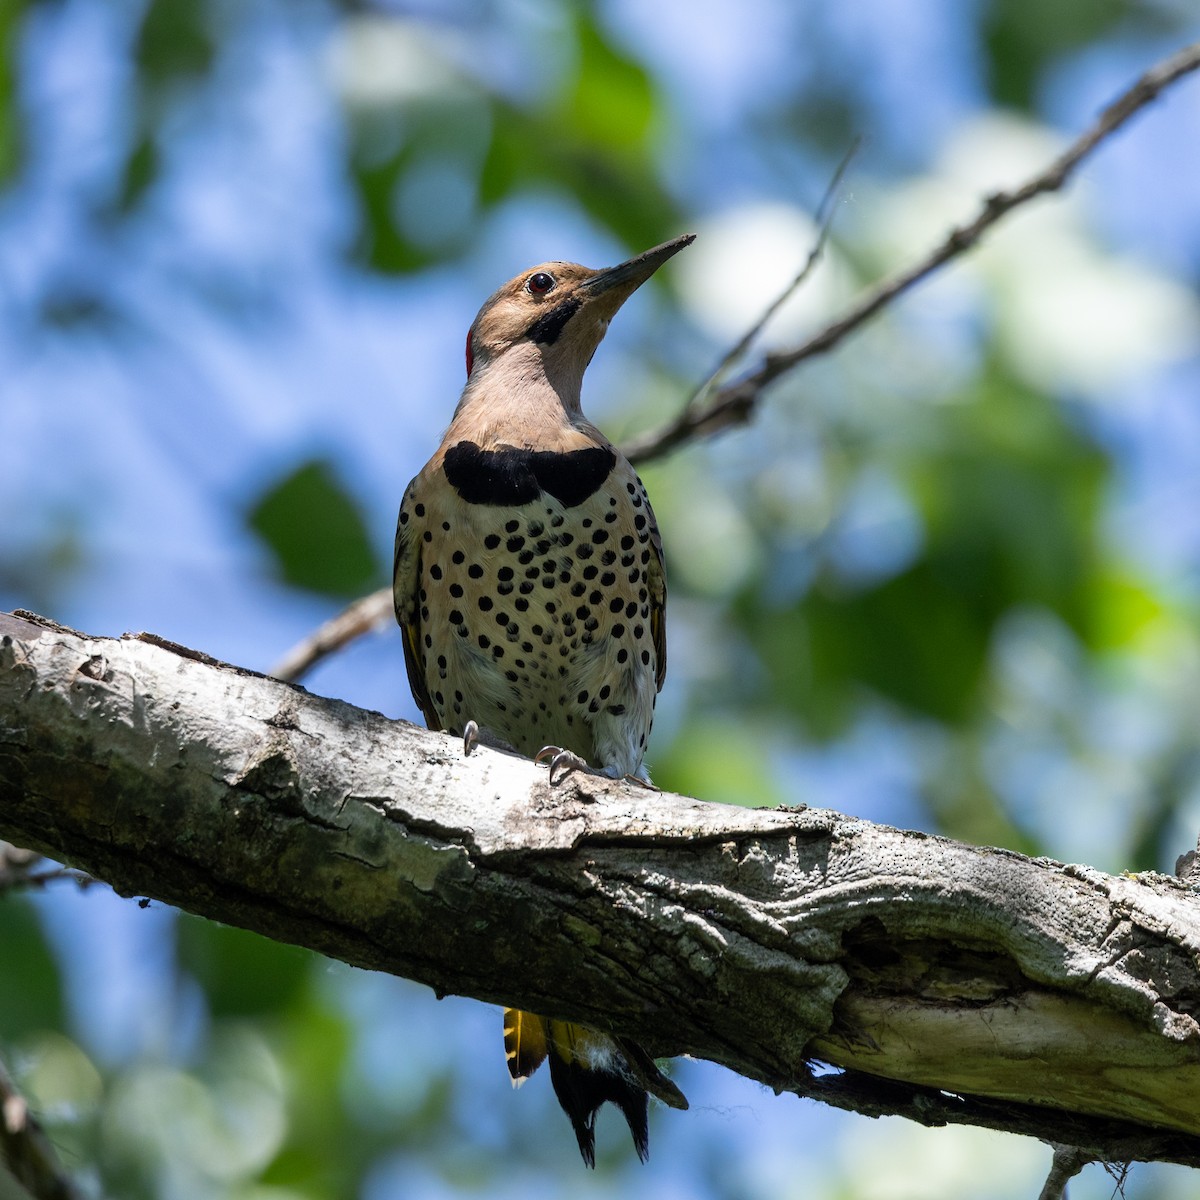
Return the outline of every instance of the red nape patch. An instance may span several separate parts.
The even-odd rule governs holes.
[[[468,329],[466,337],[465,356],[467,378],[469,378],[473,367],[472,329]]]

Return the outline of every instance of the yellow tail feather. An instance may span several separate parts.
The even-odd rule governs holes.
[[[519,1086],[538,1069],[547,1056],[548,1050],[545,1020],[539,1016],[514,1009],[504,1009],[504,1042],[508,1069],[514,1086]]]

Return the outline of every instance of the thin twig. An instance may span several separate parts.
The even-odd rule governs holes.
[[[389,586],[360,598],[315,630],[287,652],[269,672],[274,677],[289,681],[297,681],[319,662],[358,638],[390,622],[393,616],[393,592]]]
[[[794,350],[767,356],[761,365],[741,379],[716,391],[706,403],[686,406],[670,423],[624,447],[629,460],[639,464],[661,456],[684,441],[748,422],[765,387],[802,362],[830,350],[886,306],[948,262],[972,248],[1002,218],[1039,195],[1059,190],[1086,157],[1170,84],[1200,67],[1200,43],[1194,43],[1155,66],[1102,112],[1096,123],[1041,173],[1014,191],[1001,191],[987,197],[979,214],[971,222],[953,228],[944,241],[920,262],[873,288],[843,315]]]
[[[63,1169],[50,1139],[29,1110],[27,1102],[15,1086],[4,1065],[0,1062],[0,1161],[35,1200],[84,1200],[83,1195]]]
[[[1156,65],[1102,112],[1096,123],[1041,173],[1014,191],[999,192],[987,197],[976,219],[952,229],[943,242],[920,262],[874,287],[841,317],[791,351],[766,355],[761,365],[738,380],[712,391],[710,385],[741,353],[792,289],[785,293],[750,332],[727,354],[710,379],[700,386],[677,416],[660,429],[629,441],[622,449],[631,462],[639,464],[661,457],[691,439],[710,436],[749,421],[766,387],[804,361],[830,350],[900,296],[947,263],[971,249],[1002,218],[1039,195],[1059,190],[1088,155],[1171,84],[1200,67],[1200,43],[1193,43]],[[355,602],[286,654],[271,673],[281,679],[297,680],[321,660],[387,621],[391,602],[390,589],[382,589]],[[823,225],[817,245],[793,287],[802,282],[822,249],[828,226]],[[835,190],[854,151],[850,153],[834,176],[830,191]]]
[[[712,389],[743,356],[766,325],[809,277],[821,258],[830,233],[835,213],[834,201],[847,171],[862,144],[862,138],[856,137],[838,165],[828,185],[816,212],[818,235],[801,269],[783,291],[771,302],[758,319],[724,355],[711,373],[695,390],[685,406],[685,410],[700,404]]]
[[[1121,1162],[1107,1162],[1103,1164],[1106,1172],[1114,1181],[1114,1189],[1109,1200],[1115,1200],[1119,1197],[1125,1200],[1125,1187],[1132,1163],[1125,1161]]]

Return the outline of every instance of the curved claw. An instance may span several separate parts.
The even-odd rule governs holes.
[[[473,720],[468,720],[465,725],[463,731],[463,749],[464,757],[469,756],[474,748],[479,744],[480,731],[477,722]]]
[[[568,774],[577,770],[589,770],[587,762],[573,752],[554,745],[543,747],[534,757],[534,762],[539,763],[549,758],[549,784],[553,787],[555,783],[555,770],[560,768],[559,782]]]

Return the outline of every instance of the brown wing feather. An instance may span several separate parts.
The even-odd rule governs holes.
[[[648,572],[651,608],[650,626],[657,659],[656,682],[657,690],[661,691],[665,679],[667,662],[665,622],[666,618],[666,582],[662,541],[654,514],[643,488],[644,502],[649,520],[650,543],[653,553]]]
[[[419,598],[421,571],[421,529],[423,522],[415,516],[414,501],[417,480],[414,480],[406,491],[398,519],[394,555],[393,594],[396,617],[401,628],[405,662],[411,691],[429,729],[437,731],[442,729],[429,693],[424,670]]]

